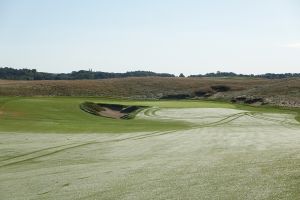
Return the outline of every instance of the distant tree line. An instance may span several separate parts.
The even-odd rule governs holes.
[[[51,73],[39,72],[35,69],[17,69],[5,67],[4,68],[0,68],[0,79],[15,80],[68,80],[91,79],[105,79],[112,78],[135,77],[145,77],[149,76],[170,77],[175,77],[175,75],[166,73],[157,73],[149,71],[134,71],[123,73],[117,73],[101,72],[99,71],[95,72],[90,70],[88,71],[84,70],[74,71],[70,73]]]
[[[269,73],[257,75],[252,74],[248,75],[242,74],[238,74],[231,72],[221,72],[219,71],[215,73],[209,73],[202,75],[203,74],[195,75],[191,75],[188,77],[254,77],[259,78],[276,79],[289,78],[296,77],[300,77],[300,73],[282,73],[284,74]]]
[[[39,72],[35,69],[17,69],[5,67],[1,67],[0,70],[0,79],[13,80],[69,80],[92,79],[103,79],[114,78],[137,77],[146,77],[150,76],[167,77],[175,77],[175,74],[163,73],[157,73],[149,71],[132,71],[124,73],[116,73],[96,71],[88,70],[84,70],[74,71],[70,73],[51,73]],[[282,74],[268,73],[259,75],[249,74],[251,75],[238,74],[231,72],[221,72],[219,71],[215,73],[200,74],[198,75],[191,75],[188,77],[253,77],[273,79],[278,79],[296,77],[300,77],[300,73],[286,73]],[[185,77],[181,72],[180,77]]]

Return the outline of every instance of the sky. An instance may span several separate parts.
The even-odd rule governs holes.
[[[67,72],[92,69],[93,71],[122,72],[140,70],[178,74],[182,73],[186,75],[220,71],[250,74],[275,73],[300,73],[300,0],[149,0],[0,0],[0,67],[27,68],[45,72]]]

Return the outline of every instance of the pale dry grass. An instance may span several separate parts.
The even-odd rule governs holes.
[[[211,90],[210,86],[215,85],[227,85],[234,91],[238,91],[243,90],[264,84],[271,83],[271,80],[263,79],[224,79],[216,78],[218,79],[210,78],[177,78],[146,77],[142,78],[122,78],[99,80],[65,80],[51,81],[47,80],[39,81],[16,81],[0,80],[0,95],[5,96],[26,96],[39,95],[78,96],[92,96],[135,97],[155,98],[166,94],[181,93],[190,93],[199,90],[207,91]]]

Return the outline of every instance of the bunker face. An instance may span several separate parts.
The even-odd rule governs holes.
[[[211,109],[207,108],[183,109],[158,109],[152,108],[139,113],[138,118],[144,118],[154,120],[177,120],[193,124],[190,129],[182,131],[153,132],[122,134],[21,134],[4,133],[0,134],[1,147],[0,178],[0,199],[127,199],[297,199],[300,195],[300,132],[299,123],[294,120],[294,116],[285,114],[269,114],[255,113],[231,109]]]

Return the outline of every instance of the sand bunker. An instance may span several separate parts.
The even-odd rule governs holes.
[[[135,114],[140,110],[146,107],[142,106],[131,106],[116,104],[105,104],[89,102],[85,102],[79,105],[82,110],[95,115],[105,117],[116,119],[130,119],[134,118]]]

